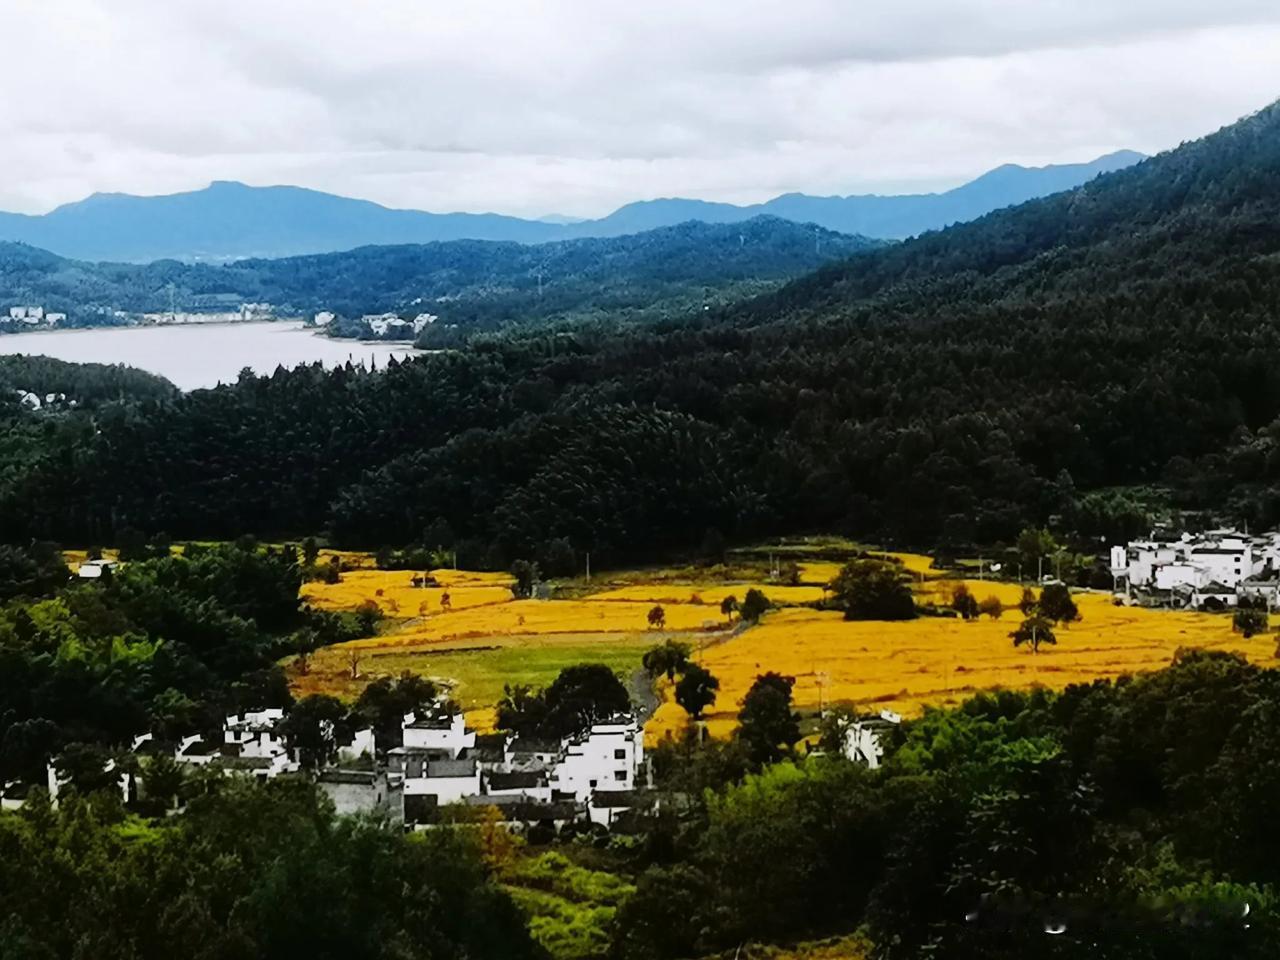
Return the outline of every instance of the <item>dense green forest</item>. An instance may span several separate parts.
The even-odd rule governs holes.
[[[58,398],[57,402],[92,408],[111,402],[170,399],[176,396],[177,389],[162,377],[126,366],[93,363],[77,364],[42,356],[0,355],[0,404],[16,403],[16,393],[32,393],[42,401],[52,393]]]
[[[45,759],[75,744],[118,749],[141,731],[151,730],[163,739],[218,730],[225,715],[240,708],[284,705],[290,701],[287,683],[276,661],[304,640],[312,645],[360,637],[363,628],[355,616],[324,614],[299,607],[300,572],[293,556],[248,545],[211,548],[189,547],[183,556],[167,556],[167,549],[139,546],[126,553],[132,561],[102,581],[69,580],[69,570],[52,544],[36,543],[28,548],[0,545],[0,671],[0,781],[42,782]]]
[[[221,266],[162,261],[144,265],[78,262],[22,245],[0,243],[0,303],[36,303],[68,313],[70,323],[80,325],[120,322],[111,311],[237,310],[243,302],[270,303],[280,315],[308,315],[323,309],[346,316],[336,329],[353,335],[362,331],[348,321],[365,313],[400,312],[410,318],[422,312],[439,316],[441,324],[485,330],[538,320],[610,316],[616,319],[659,317],[719,304],[773,288],[824,263],[884,244],[771,217],[758,217],[743,223],[714,225],[692,222],[623,237],[566,241],[535,245],[464,240],[417,245],[364,247],[347,252],[269,260],[244,260]]]
[[[8,539],[108,540],[121,524],[183,537],[310,533],[328,525],[344,544],[381,545],[430,538],[459,544],[468,562],[502,565],[562,541],[607,560],[650,555],[699,542],[709,526],[731,538],[811,528],[949,546],[1011,539],[1021,527],[1055,517],[1090,518],[1087,535],[1115,534],[1109,516],[1134,516],[1126,503],[1096,503],[1094,490],[1142,483],[1167,485],[1178,504],[1229,509],[1255,525],[1280,521],[1275,422],[1280,412],[1280,208],[1280,108],[1271,107],[1233,127],[1082,187],[885,250],[867,252],[745,303],[637,326],[596,323],[478,337],[469,346],[379,370],[298,368],[172,399],[109,405],[92,416],[24,415],[0,440],[15,451],[0,487],[0,530]]]

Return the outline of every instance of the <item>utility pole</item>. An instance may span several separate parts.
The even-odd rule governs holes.
[[[586,581],[589,583],[591,579],[590,554],[588,551],[586,554]]]

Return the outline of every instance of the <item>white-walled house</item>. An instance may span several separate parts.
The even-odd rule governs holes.
[[[266,708],[261,710],[227,716],[224,726],[224,746],[231,748],[228,752],[234,756],[264,758],[272,758],[287,751],[283,736],[278,730],[284,719],[284,710],[280,708]]]
[[[901,715],[884,709],[877,717],[860,717],[853,720],[844,728],[844,739],[842,752],[846,759],[866,765],[870,769],[878,768],[885,752],[885,742],[891,732],[901,721]]]
[[[97,560],[88,560],[78,566],[77,571],[78,577],[82,579],[99,579],[108,571],[113,572],[121,566],[116,560],[99,559]]]
[[[460,712],[449,715],[441,715],[418,718],[411,714],[405,716],[402,728],[403,744],[405,749],[417,749],[447,752],[449,758],[456,759],[463,751],[476,746],[476,733],[466,728],[465,719]]]
[[[226,716],[221,742],[206,740],[199,735],[188,736],[178,743],[175,755],[176,762],[194,765],[216,766],[224,771],[251,775],[261,780],[272,779],[284,773],[296,772],[300,767],[288,750],[280,729],[285,714],[282,708],[269,708]]]
[[[584,735],[566,740],[560,758],[551,771],[550,783],[554,796],[572,796],[581,803],[587,801],[594,791],[630,791],[636,789],[643,760],[643,731],[632,717],[621,717],[596,723]]]
[[[389,772],[402,778],[405,797],[433,797],[437,805],[457,802],[466,797],[481,795],[481,776],[479,767],[475,760],[450,758],[437,751],[404,747],[388,751],[387,758]]]

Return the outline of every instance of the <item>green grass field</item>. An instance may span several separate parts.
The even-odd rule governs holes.
[[[352,698],[371,680],[384,675],[397,676],[404,672],[454,681],[450,695],[461,704],[470,722],[486,729],[492,722],[494,705],[502,698],[504,685],[526,684],[536,688],[550,683],[563,668],[582,663],[603,663],[624,677],[636,670],[645,651],[667,634],[641,632],[624,634],[582,635],[567,634],[521,637],[474,638],[444,649],[414,647],[367,651],[360,662],[360,679],[352,681],[338,660],[317,662],[309,675],[294,677],[295,693],[324,692]]]

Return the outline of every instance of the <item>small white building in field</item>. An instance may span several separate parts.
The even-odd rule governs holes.
[[[82,579],[100,579],[105,571],[113,572],[119,567],[119,563],[113,560],[100,559],[86,561],[77,567],[77,576]]]

